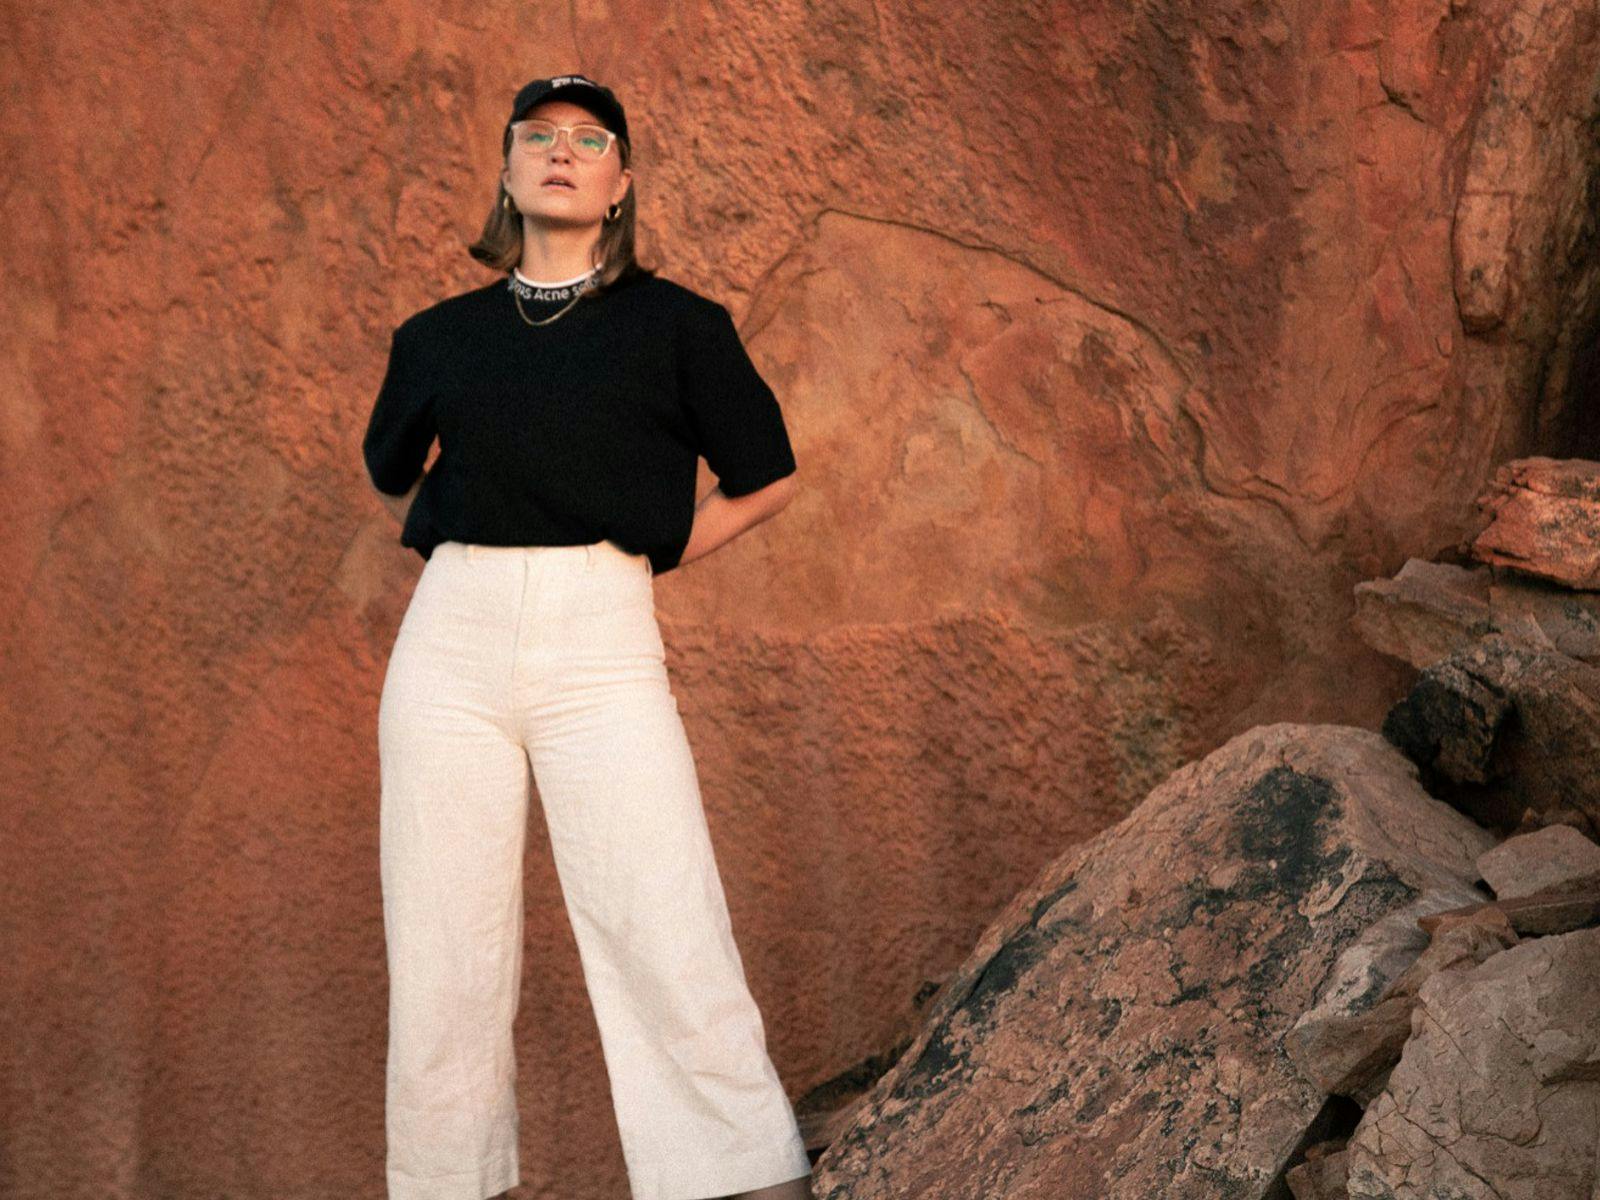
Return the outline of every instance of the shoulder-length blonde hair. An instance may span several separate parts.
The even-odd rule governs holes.
[[[598,296],[616,283],[639,276],[653,274],[654,268],[641,265],[636,256],[636,179],[620,203],[616,219],[604,218],[596,249],[599,271],[595,285],[581,294],[584,299]],[[467,248],[474,258],[499,271],[508,272],[521,261],[523,245],[523,222],[502,183],[498,182],[494,206],[478,239]],[[630,167],[632,156],[629,141],[618,135],[616,142],[623,170]],[[512,140],[509,124],[503,136],[502,156],[508,163]]]

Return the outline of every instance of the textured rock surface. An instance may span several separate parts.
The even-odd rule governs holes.
[[[1426,666],[1497,627],[1492,618],[1489,602],[1490,579],[1488,567],[1476,571],[1453,564],[1410,558],[1393,578],[1358,582],[1354,590],[1356,609],[1351,626],[1374,648],[1418,667]]]
[[[1291,1169],[1285,1177],[1295,1200],[1348,1200],[1344,1188],[1347,1171],[1346,1154],[1339,1144],[1321,1144],[1308,1152],[1306,1161]]]
[[[1573,590],[1567,586],[1484,565],[1469,567],[1411,558],[1393,578],[1358,582],[1354,590],[1356,609],[1351,625],[1371,647],[1420,668],[1442,659],[1491,632],[1600,665],[1600,593]]]
[[[1325,1091],[1347,1096],[1366,1106],[1386,1081],[1410,1032],[1415,996],[1426,979],[1438,971],[1474,965],[1516,942],[1517,936],[1504,914],[1492,907],[1440,920],[1431,940],[1419,927],[1419,911],[1436,908],[1434,892],[1426,905],[1414,902],[1380,919],[1341,955],[1322,999],[1296,1022],[1285,1038],[1285,1048],[1304,1075]]]
[[[1487,851],[1478,861],[1479,872],[1499,900],[1523,897],[1547,888],[1556,887],[1600,873],[1600,845],[1576,829],[1563,825],[1555,825],[1509,839]]]
[[[1488,826],[1527,832],[1550,824],[1570,824],[1591,839],[1600,839],[1600,667],[1495,633],[1424,669],[1411,691],[1386,717],[1383,732],[1420,765],[1427,787]]]
[[[1246,0],[984,6],[465,5],[184,5],[151,0],[116,6],[10,4],[0,11],[2,145],[0,451],[8,569],[0,572],[0,943],[0,1012],[24,1014],[18,1036],[0,1040],[0,1087],[23,1121],[0,1121],[0,1170],[50,1194],[236,1197],[368,1193],[381,1163],[383,980],[376,872],[375,710],[383,665],[419,565],[368,492],[357,452],[391,326],[413,309],[487,279],[463,251],[492,201],[498,124],[517,84],[573,65],[616,84],[637,130],[644,244],[669,273],[729,303],[792,418],[806,489],[783,517],[661,586],[663,620],[745,956],[783,1075],[797,1092],[884,1047],[920,982],[952,967],[997,908],[1062,848],[1113,823],[1174,766],[1262,719],[1377,721],[1407,675],[1375,654],[1351,664],[1350,585],[1465,537],[1469,503],[1492,464],[1525,452],[1584,453],[1595,384],[1577,356],[1592,342],[1593,3],[1343,1],[1267,9]],[[522,1094],[528,1186],[585,1200],[623,1187],[603,1069],[538,821],[530,845]]]
[[[1600,1186],[1600,1007],[1594,1004],[1595,979],[1600,978],[1600,928],[1529,941],[1494,956],[1473,969],[1436,974],[1421,987],[1411,1037],[1387,1087],[1367,1111],[1346,1149],[1350,1200],[1428,1200],[1448,1196],[1506,1200],[1591,1200]]]
[[[1479,503],[1493,518],[1472,544],[1473,554],[1486,563],[1505,566],[1575,588],[1600,589],[1600,462],[1537,457],[1504,464],[1497,469],[1490,488]]]
[[[1396,1061],[1408,1034],[1413,996],[1429,974],[1467,962],[1476,963],[1517,940],[1504,916],[1493,909],[1443,923],[1431,940],[1418,924],[1421,917],[1450,909],[1454,901],[1470,896],[1468,903],[1482,903],[1482,896],[1463,886],[1428,894],[1378,920],[1342,952],[1318,1003],[1298,1019],[1285,1038],[1285,1048],[1303,1074],[1325,1091],[1351,1097],[1365,1106]]]
[[[1341,954],[1377,920],[1424,897],[1470,897],[1475,861],[1492,837],[1418,788],[1415,768],[1376,733],[1347,727],[1280,724],[1247,732],[1165,780],[1126,820],[1053,863],[1005,909],[939,996],[919,1037],[874,1092],[859,1119],[819,1161],[818,1200],[889,1196],[1170,1198],[1263,1195],[1324,1105],[1325,1095],[1295,1068],[1282,1046],[1285,1034],[1330,978],[1340,987],[1354,976],[1336,971]],[[1368,977],[1365,994],[1347,997],[1349,1010],[1370,1006],[1404,968],[1398,960]]]

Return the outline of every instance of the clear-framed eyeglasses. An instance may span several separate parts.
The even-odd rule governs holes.
[[[542,152],[552,148],[561,132],[567,132],[569,146],[575,157],[589,161],[603,159],[616,140],[616,134],[602,126],[587,123],[568,126],[558,126],[547,120],[530,118],[511,123],[513,143],[529,151]]]

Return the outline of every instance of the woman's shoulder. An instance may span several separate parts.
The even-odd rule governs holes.
[[[676,280],[652,271],[649,275],[640,276],[633,286],[641,297],[647,298],[651,302],[669,306],[690,316],[704,318],[715,314],[722,306],[709,297]]]
[[[394,341],[418,352],[428,347],[455,343],[461,334],[481,325],[483,311],[492,301],[496,291],[506,286],[503,278],[493,283],[464,291],[427,304],[400,320],[393,330]]]
[[[475,319],[486,303],[491,302],[497,293],[507,287],[506,278],[502,276],[491,283],[463,291],[430,303],[415,311],[400,323],[400,328],[412,332],[424,332],[446,328],[461,321]]]

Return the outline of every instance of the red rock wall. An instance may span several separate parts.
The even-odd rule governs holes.
[[[952,969],[999,906],[1066,846],[1114,821],[1172,768],[1258,720],[1374,722],[1403,678],[1348,635],[1352,583],[1452,545],[1471,529],[1470,500],[1497,461],[1518,453],[1594,454],[1596,5],[1590,0],[1351,0],[1294,6],[1150,0],[1010,7],[427,6],[11,5],[0,11],[4,185],[0,499],[7,515],[0,737],[4,957],[0,1189],[13,1196],[374,1195],[381,1179],[385,986],[376,867],[376,705],[383,667],[419,565],[367,488],[358,450],[391,326],[415,308],[488,279],[464,252],[492,202],[500,123],[525,79],[577,67],[614,85],[631,109],[647,254],[668,273],[727,302],[790,415],[805,491],[777,520],[660,584],[662,620],[738,933],[780,1071],[796,1095],[885,1045],[922,982]],[[528,860],[528,973],[519,1023],[529,1194],[623,1195],[603,1065],[538,820]]]

